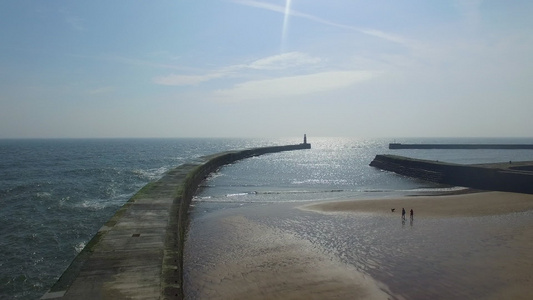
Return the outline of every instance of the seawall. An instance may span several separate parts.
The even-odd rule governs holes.
[[[393,143],[389,143],[389,149],[505,149],[509,150],[514,149],[533,149],[533,144],[411,144]]]
[[[307,149],[312,148],[309,143],[302,144],[266,147],[224,152],[200,158],[196,161],[179,166],[166,173],[160,180],[148,184],[139,191],[110,218],[87,244],[48,292],[40,299],[183,299],[182,285],[183,279],[182,269],[184,240],[187,224],[187,213],[191,200],[199,185],[208,175],[224,165],[250,157],[277,152]]]
[[[533,194],[533,162],[511,162],[488,164],[483,164],[467,165],[417,159],[392,155],[376,155],[370,166],[407,176],[443,184],[486,190],[515,192]]]

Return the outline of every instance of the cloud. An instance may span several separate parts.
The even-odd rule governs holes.
[[[258,59],[249,63],[234,65],[229,66],[215,70],[205,72],[205,74],[197,75],[172,74],[164,76],[160,76],[153,79],[153,82],[160,85],[177,86],[182,86],[195,85],[215,79],[226,78],[238,76],[244,77],[248,76],[250,71],[275,71],[292,69],[298,71],[304,71],[306,66],[319,64],[323,59],[299,52],[291,52]]]
[[[175,64],[154,63],[153,61],[134,58],[122,56],[114,55],[90,55],[70,54],[66,54],[71,57],[92,60],[99,61],[103,61],[113,63],[128,65],[146,67],[157,69],[166,69],[177,70],[181,72],[199,72],[199,68],[187,67],[181,65]]]
[[[307,54],[299,52],[291,52],[282,54],[271,56],[265,58],[259,59],[246,66],[251,69],[266,70],[278,70],[291,68],[306,65],[317,64],[321,62],[321,59],[317,57],[313,57]]]
[[[276,98],[290,96],[296,96],[345,88],[357,83],[379,76],[379,72],[361,71],[330,71],[304,75],[294,76],[263,80],[250,81],[238,84],[229,89],[215,91],[213,95],[218,100],[235,102],[247,100]]]
[[[341,28],[358,32],[367,35],[375,37],[392,42],[408,46],[413,42],[401,36],[388,33],[376,29],[362,28],[338,23],[312,15],[304,13],[291,9],[288,13],[292,16],[302,18],[326,25]],[[232,2],[236,3],[241,5],[248,6],[271,11],[275,12],[286,15],[285,7],[278,5],[251,0],[233,0]]]
[[[217,78],[224,77],[224,74],[220,73],[211,73],[213,74],[197,75],[183,75],[169,74],[171,75],[157,77],[153,79],[154,83],[161,85],[174,86],[179,86],[196,85],[200,83],[205,82]]]

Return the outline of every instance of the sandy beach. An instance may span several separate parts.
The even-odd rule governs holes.
[[[457,195],[425,196],[415,196],[391,199],[360,200],[320,203],[303,206],[302,209],[326,213],[367,213],[385,215],[394,215],[400,218],[402,208],[406,209],[406,219],[409,220],[409,210],[414,208],[414,218],[438,218],[496,216],[529,211],[533,210],[533,195],[527,194],[500,192],[477,192]],[[481,284],[488,277],[492,277],[491,282],[498,282],[498,287],[488,294],[486,299],[531,299],[533,291],[533,219],[529,223],[517,228],[507,228],[503,223],[501,227],[488,228],[493,236],[505,236],[505,242],[486,249],[482,252],[477,253],[467,261],[449,261],[448,264],[462,264],[468,268],[460,268],[469,273],[457,274],[459,278],[464,278],[463,284],[467,287],[471,283]],[[490,271],[490,276],[483,271]],[[394,213],[390,210],[395,207]],[[465,287],[455,287],[459,289]]]
[[[226,245],[217,245],[218,263],[207,266],[207,270],[202,270],[206,265],[198,266],[193,271],[194,282],[193,287],[194,291],[189,291],[187,298],[192,299],[329,299],[333,297],[337,299],[387,299],[388,295],[381,288],[377,282],[353,268],[326,254],[308,241],[296,237],[290,234],[263,227],[241,216],[234,216],[220,220],[218,236],[223,237]]]
[[[391,215],[391,209],[395,209],[394,213],[401,214],[402,208],[405,208],[407,218],[409,218],[409,211],[413,208],[415,217],[459,217],[486,216],[497,215],[528,211],[533,209],[533,195],[527,194],[500,192],[477,192],[464,194],[429,196],[414,196],[390,199],[355,200],[349,201],[329,202],[307,205],[300,208],[324,212],[364,212]]]
[[[295,205],[290,209],[276,205],[258,208],[229,210],[193,221],[186,251],[186,295],[188,299],[441,299],[529,299],[533,293],[533,222],[530,213],[533,209],[533,195],[497,192],[480,192],[457,195],[404,197],[391,199],[360,200],[316,203],[301,206]],[[402,206],[407,210],[407,222],[399,223]],[[409,224],[409,211],[414,208],[414,223]],[[398,244],[411,244],[407,249]]]

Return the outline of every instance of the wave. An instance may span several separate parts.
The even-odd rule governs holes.
[[[412,192],[452,192],[468,190],[470,188],[465,187],[455,186],[451,187],[445,187],[425,188],[418,188],[409,190],[405,190],[403,191]]]
[[[319,194],[342,193],[358,193],[356,194],[365,193],[382,193],[393,192],[396,190],[380,189],[327,189],[325,190],[274,190],[258,191],[242,192],[228,193],[221,196],[195,196],[195,199],[201,200],[204,199],[208,199],[224,197],[228,198],[235,197],[253,196],[255,195],[259,196],[264,195],[288,195],[311,194]]]
[[[344,179],[308,179],[306,180],[298,181],[294,181],[291,183],[296,185],[309,184],[314,184],[312,185],[319,184],[333,184],[337,185],[342,184],[346,184],[348,181]]]
[[[278,200],[266,199],[253,199],[239,200],[228,198],[223,199],[215,198],[207,198],[200,197],[192,199],[196,202],[213,203],[235,203],[244,204],[249,203],[247,204],[258,203],[280,203],[282,202]],[[281,201],[284,203],[291,203],[310,202],[317,201],[317,199],[288,199]],[[195,204],[191,204],[192,207]]]
[[[51,198],[52,194],[49,192],[37,192],[35,196],[38,198]]]
[[[216,178],[219,177],[226,176],[225,174],[218,172],[213,172],[215,173],[210,173],[205,179],[205,180],[200,183],[200,186],[203,187],[215,187],[215,185],[211,184],[210,185],[211,180]]]
[[[258,191],[242,192],[228,193],[221,195],[199,196],[195,196],[192,200],[199,201],[224,201],[222,200],[230,198],[233,200],[242,199],[246,198],[251,199],[256,196],[264,200],[268,199],[269,196],[274,196],[285,195],[289,196],[302,195],[308,195],[312,194],[316,195],[323,194],[339,193],[348,192],[362,192],[360,191],[349,190],[339,189],[332,189],[330,190],[276,190]],[[278,199],[276,202],[280,202]]]
[[[433,188],[427,187],[422,188],[406,189],[375,189],[371,188],[351,189],[332,189],[310,190],[273,190],[257,191],[235,192],[230,193],[195,196],[193,200],[199,202],[240,203],[266,203],[295,202],[340,199],[371,199],[375,197],[386,197],[396,195],[409,195],[407,194],[450,192],[460,191],[466,189],[462,187],[437,187]]]
[[[80,208],[92,210],[101,210],[108,206],[106,202],[100,201],[88,200],[84,200],[84,201],[77,205],[76,206]]]
[[[79,254],[85,247],[86,246],[86,242],[82,241],[83,242],[80,242],[74,246],[75,251]]]
[[[235,197],[248,195],[253,193],[234,193],[232,194],[226,194],[226,197]]]
[[[131,171],[134,175],[142,179],[147,179],[151,181],[156,180],[162,177],[169,169],[168,167],[158,167],[160,168],[142,169],[135,169]]]
[[[333,189],[331,190],[318,190],[314,191],[304,190],[300,191],[296,190],[274,191],[261,191],[259,192],[255,191],[248,194],[270,195],[289,194],[308,194],[329,193],[333,193],[344,192],[348,190],[338,189]]]

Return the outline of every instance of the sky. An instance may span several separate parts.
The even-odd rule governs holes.
[[[154,1],[0,0],[0,138],[199,137],[282,137],[301,136],[386,137],[533,137],[533,17],[533,0],[440,0],[373,1],[353,0],[193,0]]]

